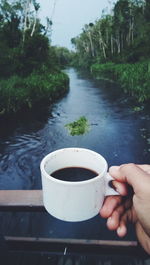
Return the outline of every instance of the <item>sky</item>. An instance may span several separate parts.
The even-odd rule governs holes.
[[[52,33],[52,45],[62,46],[63,47],[67,47],[68,49],[72,49],[71,38],[78,36],[82,32],[82,28],[83,28],[85,24],[89,24],[91,22],[95,22],[95,20],[101,18],[102,10],[108,8],[108,12],[112,5],[110,0],[37,0],[41,7],[39,12],[39,16],[43,25],[45,22],[45,17],[49,17],[53,22]]]

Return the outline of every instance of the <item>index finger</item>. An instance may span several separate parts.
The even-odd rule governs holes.
[[[142,168],[137,165],[133,164],[123,164],[125,165],[118,166],[114,166],[109,169],[110,176],[111,175],[112,175],[114,179],[118,180],[120,182],[127,183],[133,187],[134,192],[145,189],[145,188],[148,184],[148,188],[150,184],[150,179],[149,174],[142,169]]]

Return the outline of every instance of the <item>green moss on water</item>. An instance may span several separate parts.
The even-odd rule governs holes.
[[[150,138],[147,138],[147,142],[150,146]]]
[[[134,112],[141,112],[144,108],[144,106],[135,106],[132,108]]]
[[[71,123],[66,124],[65,126],[68,130],[70,134],[70,135],[74,136],[75,135],[82,135],[88,132],[90,128],[88,121],[86,118],[87,117],[81,116],[78,120]]]

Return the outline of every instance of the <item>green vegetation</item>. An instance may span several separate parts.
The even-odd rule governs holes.
[[[70,63],[72,59],[72,52],[68,50],[68,49],[64,47],[60,47],[56,46],[55,49],[56,56],[57,58],[57,62],[61,68],[63,68],[67,66],[70,66]]]
[[[123,88],[125,93],[127,93],[132,96],[133,96],[140,102],[150,99],[150,75],[148,71],[148,63],[146,62],[141,63],[127,64],[118,64],[110,63],[100,64],[96,64],[92,65],[91,70],[91,71],[96,78],[108,78],[114,80],[115,80],[121,84]]]
[[[87,118],[83,116],[78,119],[78,120],[71,123],[65,125],[66,128],[68,128],[69,132],[72,136],[77,135],[82,135],[89,131],[89,124],[87,119],[85,119]]]
[[[39,103],[45,102],[49,102],[63,94],[68,88],[69,81],[67,75],[61,71],[60,52],[57,55],[57,49],[51,46],[50,42],[49,33],[51,32],[52,22],[47,17],[47,27],[43,26],[38,18],[37,14],[40,7],[36,0],[28,1],[19,1],[15,0],[11,1],[6,0],[2,0],[0,6],[0,86],[0,115],[15,113],[25,108],[31,108]],[[67,48],[65,52],[67,53]]]
[[[134,106],[133,108],[133,112],[140,112],[145,108],[142,106]]]
[[[7,80],[2,80],[0,83],[0,96],[1,100],[0,105],[1,109],[0,110],[0,115],[11,113],[15,113],[23,108],[32,108],[36,104],[41,102],[48,103],[57,98],[67,91],[68,84],[69,80],[68,81],[68,76],[63,73],[51,74],[48,72],[43,74],[32,73],[27,77],[23,78],[15,75],[11,77]]]
[[[76,50],[76,52],[73,57],[73,61],[75,66],[90,70],[95,77],[102,78],[113,79],[119,81],[125,92],[128,92],[140,101],[145,101],[150,99],[150,79],[149,75],[150,71],[150,0],[118,0],[112,8],[111,14],[109,14],[104,11],[100,19],[94,22],[84,26],[82,33],[78,36],[72,39],[72,43]]]

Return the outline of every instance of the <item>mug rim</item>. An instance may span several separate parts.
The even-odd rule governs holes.
[[[62,184],[65,185],[69,185],[73,186],[84,185],[88,184],[92,182],[94,182],[98,179],[103,177],[107,172],[108,166],[106,159],[100,154],[90,149],[77,147],[71,147],[67,148],[64,148],[58,149],[49,153],[45,156],[44,157],[41,161],[40,166],[41,173],[45,175],[43,176],[50,180],[56,183]],[[100,159],[104,161],[105,165],[105,166],[101,173],[94,177],[90,179],[81,181],[72,181],[60,180],[56,178],[53,177],[47,173],[44,167],[46,162],[51,155],[56,154],[63,151],[67,151],[67,150],[84,151],[92,153],[97,156],[99,156]],[[88,168],[89,170],[91,169],[89,168]],[[58,168],[57,170],[59,170]]]

